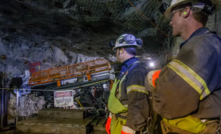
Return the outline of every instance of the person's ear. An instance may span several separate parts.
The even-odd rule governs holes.
[[[191,11],[190,7],[186,7],[183,12],[183,13],[184,18],[186,18],[190,15],[190,11]]]
[[[124,48],[121,48],[120,50],[120,54],[123,54],[124,52]]]

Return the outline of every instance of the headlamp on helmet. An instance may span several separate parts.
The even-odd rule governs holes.
[[[142,46],[143,42],[142,39],[138,38],[137,37],[136,41],[138,45]]]
[[[195,8],[203,9],[201,10],[203,11],[209,15],[213,15],[215,12],[215,7],[216,6],[212,5],[212,2],[211,5],[200,2],[196,2],[198,3],[193,3],[192,7]]]
[[[109,46],[112,48],[110,49],[114,48],[115,44],[114,41],[111,41],[109,44]]]

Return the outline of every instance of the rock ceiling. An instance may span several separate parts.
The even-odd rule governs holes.
[[[169,26],[167,21],[162,18],[158,10],[161,3],[159,0],[85,0],[0,0],[0,14],[1,18],[0,20],[1,34],[6,34],[8,35],[3,35],[5,40],[10,40],[20,36],[30,41],[40,41],[38,39],[50,41],[56,46],[64,50],[67,49],[74,52],[90,55],[99,55],[103,56],[110,52],[108,44],[111,40],[115,40],[120,34],[127,33],[132,33],[140,37],[144,40],[144,45],[143,49],[149,53],[153,53],[157,52],[159,48],[163,46],[168,33]],[[158,29],[153,25],[157,25]],[[41,44],[33,44],[37,46]]]
[[[111,40],[115,40],[120,35],[124,33],[131,33],[138,37],[142,38],[144,42],[143,48],[139,51],[138,55],[152,55],[157,54],[160,49],[167,43],[168,34],[170,33],[169,21],[162,16],[158,10],[158,9],[161,4],[161,0],[0,0],[0,46],[4,49],[0,50],[0,55],[10,57],[13,61],[15,57],[20,60],[23,59],[22,63],[26,62],[37,61],[37,58],[31,58],[27,55],[40,55],[41,62],[50,62],[50,58],[45,59],[44,57],[49,55],[52,50],[55,51],[57,48],[65,54],[68,62],[65,64],[70,64],[75,62],[70,62],[73,57],[70,53],[81,54],[92,57],[109,57],[113,54],[108,44]],[[0,64],[3,63],[1,60]]]

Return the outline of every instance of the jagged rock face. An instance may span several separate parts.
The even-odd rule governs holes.
[[[31,42],[27,42],[25,39],[17,40],[12,43],[4,41],[6,40],[0,39],[0,51],[1,55],[6,55],[5,59],[0,60],[0,71],[6,72],[11,75],[12,78],[15,74],[23,74],[25,70],[30,70],[32,74],[34,72],[61,66],[75,64],[81,62],[83,62],[97,59],[103,57],[97,56],[86,56],[82,54],[75,53],[71,51],[67,50],[63,50],[55,46],[53,46],[51,42],[40,42],[38,43],[42,45],[36,45]],[[115,58],[110,55],[108,60],[115,60]]]
[[[72,64],[98,58],[103,57],[111,61],[115,60],[113,52],[108,45],[111,40],[115,40],[120,35],[124,33],[131,33],[143,39],[144,43],[142,50],[138,51],[138,55],[147,55],[147,56],[156,54],[161,47],[166,44],[167,35],[170,31],[168,24],[169,21],[160,15],[158,8],[161,3],[153,0],[102,0],[54,0],[50,1],[42,0],[8,0],[6,1],[0,1],[0,43],[1,47],[0,54],[1,58],[0,63],[1,71],[13,74],[21,74],[24,70],[32,68],[40,64],[40,68],[36,70],[42,70],[54,67]],[[157,25],[157,29],[154,25]]]

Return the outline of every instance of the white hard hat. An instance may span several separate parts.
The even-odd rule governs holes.
[[[165,13],[164,13],[167,18],[171,17],[170,16],[170,15],[172,8],[176,7],[178,5],[183,3],[183,4],[191,2],[193,7],[201,9],[207,13],[209,14],[207,15],[212,15],[215,11],[216,9],[216,11],[220,9],[221,5],[221,0],[172,0],[171,4],[170,5],[166,10]],[[207,4],[209,3],[210,1],[212,5]]]
[[[131,34],[121,34],[123,35],[119,36],[115,43],[115,46],[112,48],[114,49],[122,47],[135,47],[139,49],[140,47],[141,49],[142,41],[140,38],[135,38],[135,36]]]
[[[187,0],[172,0],[170,6],[171,7],[168,7],[164,14],[165,14],[166,18],[169,18],[170,17],[171,9],[179,4],[183,2],[191,2]]]

